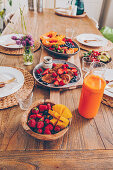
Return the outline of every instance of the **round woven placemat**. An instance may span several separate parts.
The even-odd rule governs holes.
[[[113,107],[113,98],[104,94],[102,99],[102,103],[108,106]]]
[[[24,53],[24,49],[23,48],[17,49],[6,48],[1,46],[0,47],[0,53],[11,55],[22,55]],[[41,44],[37,41],[36,40],[34,44],[35,46],[33,50],[33,52],[35,52],[40,49]]]
[[[80,48],[88,51],[93,50],[101,52],[102,51],[110,51],[113,47],[113,43],[112,42],[108,40],[108,42],[107,46],[103,47],[95,47],[97,48],[93,47],[86,46],[80,43],[75,39],[73,40],[78,44]]]
[[[24,76],[24,83],[22,87],[21,88],[20,90],[19,88],[19,93],[22,93],[23,96],[26,97],[30,94],[33,89],[34,85],[34,79],[32,75],[26,70],[19,68],[13,67],[15,68],[22,72]],[[15,94],[17,93],[14,93],[10,95],[2,98],[0,98],[0,109],[3,109],[14,106],[14,105],[18,105],[18,103],[15,97]]]

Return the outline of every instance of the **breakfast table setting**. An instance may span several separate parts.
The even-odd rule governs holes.
[[[113,43],[103,37],[92,21],[85,12],[82,17],[67,17],[63,15],[59,15],[58,10],[49,9],[45,9],[40,14],[35,11],[30,11],[26,9],[23,13],[25,30],[27,34],[22,34],[22,17],[20,17],[20,11],[16,12],[11,21],[6,27],[0,37],[0,169],[42,169],[89,169],[110,169],[113,165],[113,130],[112,126],[113,122],[113,63]],[[93,85],[92,81],[98,82],[99,79],[99,89],[91,89]],[[97,69],[100,71],[98,76],[92,76],[93,69]],[[104,79],[98,77],[104,74]],[[90,89],[90,93],[86,91]],[[89,112],[85,114],[88,110]]]

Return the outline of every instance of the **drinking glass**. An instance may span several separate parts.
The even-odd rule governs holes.
[[[98,112],[98,111],[102,98],[106,84],[106,81],[104,79],[104,74],[106,69],[106,65],[104,63],[98,62],[92,62],[90,66],[90,71],[86,76],[84,79],[82,89],[79,105],[78,110],[80,115],[86,118],[91,119],[89,118],[94,118]]]
[[[66,38],[71,38],[71,40],[74,36],[74,30],[71,28],[66,28]]]
[[[89,60],[89,57],[83,57],[82,60],[82,70],[85,72],[89,72],[90,70],[90,65],[92,62],[87,60]]]
[[[16,92],[15,96],[18,102],[21,109],[23,110],[27,110],[30,106],[32,104],[33,92],[30,92],[30,94],[26,96],[22,93],[21,94],[19,90],[18,92]]]

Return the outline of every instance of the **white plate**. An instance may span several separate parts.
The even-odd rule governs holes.
[[[108,42],[107,38],[106,40],[103,36],[101,36],[94,34],[81,34],[76,37],[76,38],[78,42],[84,45],[93,47],[97,47],[106,46]],[[86,40],[98,40],[96,41],[91,41],[86,43],[86,42],[83,41]]]
[[[105,80],[111,81],[112,79],[113,81],[113,69],[107,69],[105,73]],[[104,94],[109,95],[107,96],[113,97],[113,88],[109,89],[105,89],[104,91]],[[113,84],[113,82],[111,82],[107,85],[109,85]]]
[[[14,81],[10,83],[5,85],[5,87],[0,88],[0,97],[4,97],[10,95],[14,93],[20,89],[24,83],[24,77],[22,72],[14,68],[10,67],[8,67],[0,66],[0,82],[6,81],[12,79],[12,78],[16,78],[16,80],[14,80]]]
[[[12,40],[12,36],[17,36],[15,37],[20,38],[24,35],[22,34],[10,34],[6,35],[0,36],[0,46],[2,46],[8,48],[20,48],[24,47],[21,45],[17,45],[15,40]],[[7,45],[7,44],[11,44],[12,45]]]

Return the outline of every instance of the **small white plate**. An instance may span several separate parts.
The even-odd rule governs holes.
[[[22,72],[14,68],[10,67],[8,67],[0,66],[0,82],[3,82],[9,80],[13,78],[16,78],[16,80],[14,80],[14,81],[10,83],[5,85],[5,87],[0,88],[0,98],[10,95],[16,92],[17,91],[23,86],[24,82],[24,77]]]
[[[17,45],[15,40],[12,40],[12,36],[17,36],[15,37],[20,38],[24,35],[22,34],[10,34],[6,35],[0,36],[0,46],[7,48],[20,48],[24,47],[21,45]],[[10,44],[11,44],[11,45],[10,46]]]
[[[111,81],[112,79],[113,81],[113,69],[107,69],[105,73],[105,80]],[[105,94],[108,96],[113,97],[113,88],[109,89],[105,89],[104,91],[104,95]],[[107,85],[109,85],[113,84],[113,82],[111,82]]]
[[[76,38],[78,42],[84,45],[93,47],[97,47],[106,46],[108,42],[107,38],[106,40],[103,36],[101,36],[94,34],[81,34],[76,37]],[[93,41],[85,42],[85,40],[95,40],[97,41]]]

